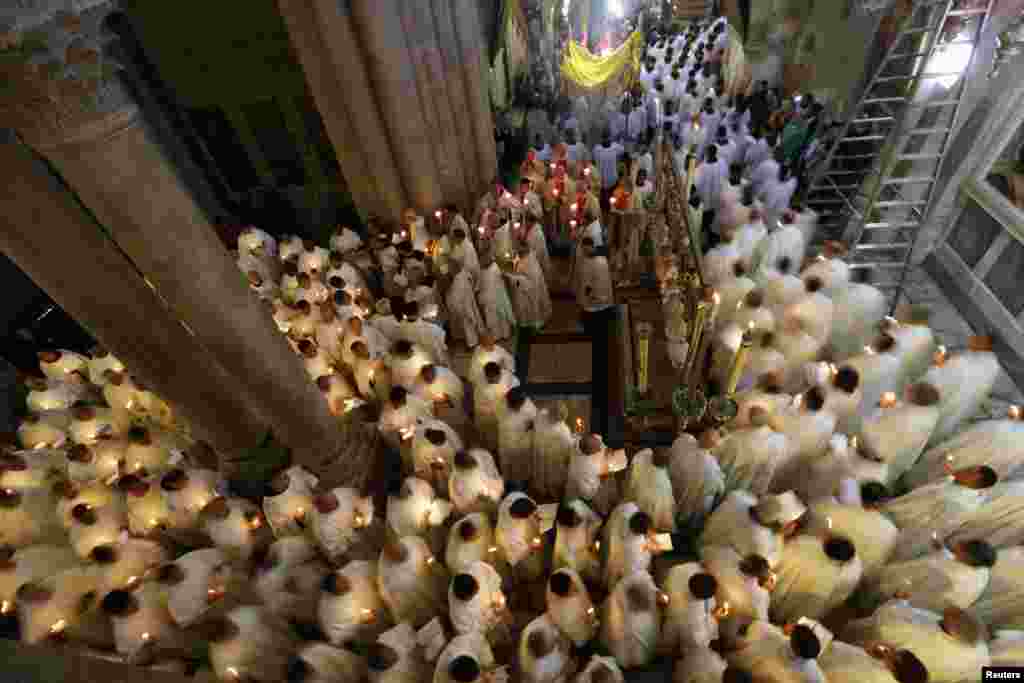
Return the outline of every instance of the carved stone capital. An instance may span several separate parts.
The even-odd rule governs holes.
[[[104,25],[105,19],[116,8],[110,0],[60,3],[71,9],[61,9],[24,19],[20,17],[0,33],[0,126],[14,129],[29,143],[37,147],[46,147],[104,132],[112,126],[123,126],[126,120],[134,116],[135,106],[119,80],[118,73],[123,66],[110,57],[110,45],[116,38]]]

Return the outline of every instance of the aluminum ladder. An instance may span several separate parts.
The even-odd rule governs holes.
[[[903,23],[858,100],[810,182],[805,204],[819,212],[822,239],[840,239],[848,245],[851,269],[869,271],[869,281],[888,295],[894,309],[903,290],[913,253],[956,124],[967,81],[994,0],[929,0],[917,4]],[[934,56],[955,45],[970,45],[970,57],[962,73],[941,73],[931,70]],[[941,78],[957,79],[940,99],[918,99],[922,83]],[[955,24],[960,24],[960,34],[944,41]]]

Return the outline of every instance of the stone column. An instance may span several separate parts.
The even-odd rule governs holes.
[[[401,178],[397,170],[388,135],[374,97],[372,86],[350,15],[337,11],[336,4],[327,0],[278,0],[278,4],[326,128],[356,205],[363,210],[397,222],[408,202]]]
[[[345,3],[332,3],[343,16],[349,12],[358,32],[376,100],[391,141],[399,173],[412,205],[423,214],[427,215],[444,203],[443,189],[440,182],[434,137],[438,132],[431,129],[424,109],[425,101],[418,95],[416,71],[412,61],[408,39],[401,21],[402,0],[353,0]]]
[[[448,75],[443,62],[432,2],[401,2],[401,18],[409,48],[409,57],[416,73],[417,89],[428,128],[433,131],[438,180],[445,200],[467,208],[471,206],[466,186],[462,155],[459,148],[448,84]],[[455,83],[462,88],[462,79],[456,79]]]
[[[437,35],[443,66],[443,72],[454,120],[460,162],[463,168],[465,191],[469,204],[466,208],[470,213],[475,206],[476,200],[491,178],[481,176],[478,158],[478,148],[474,131],[474,125],[469,104],[471,97],[467,89],[466,66],[457,38],[455,20],[452,3],[447,0],[432,0],[434,15],[436,21]]]
[[[471,120],[476,143],[477,167],[481,183],[475,190],[479,194],[498,176],[497,160],[493,121],[486,78],[485,64],[486,44],[483,39],[483,33],[478,4],[475,0],[453,0],[451,4],[457,42],[464,66],[463,74],[469,108],[468,113]]]
[[[125,257],[43,163],[8,133],[0,143],[0,163],[7,173],[7,180],[0,185],[0,247],[24,272],[129,368],[133,375],[171,402],[191,424],[195,436],[209,441],[217,451],[229,457],[260,444],[268,425],[252,411],[236,381],[204,350],[188,330],[168,314],[155,293]]]
[[[296,461],[317,469],[340,454],[343,443],[336,424],[315,386],[308,380],[302,364],[273,325],[270,315],[249,291],[235,263],[153,139],[120,84],[116,71],[105,64],[104,47],[111,39],[103,24],[114,3],[93,1],[82,13],[46,17],[38,24],[35,41],[16,75],[19,80],[0,101],[0,126],[14,127],[24,140],[47,158],[175,313],[194,333],[196,339],[240,386],[245,401],[272,426],[279,441],[292,448]],[[138,310],[138,319],[123,324],[145,324],[145,310]],[[54,57],[39,68],[41,52]],[[91,283],[84,280],[76,284],[88,291]]]
[[[493,124],[483,62],[484,39],[475,0],[423,0],[415,3],[396,0],[354,0],[342,4],[331,0],[277,0],[346,176],[355,187],[354,196],[359,207],[397,219],[402,206],[411,206],[427,216],[441,205],[453,203],[469,211],[497,172]]]

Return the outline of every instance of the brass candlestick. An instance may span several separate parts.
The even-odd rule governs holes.
[[[751,323],[751,328],[744,332],[742,338],[740,346],[737,351],[728,378],[726,388],[726,395],[731,396],[735,394],[740,379],[744,370],[747,359],[751,351],[753,344],[753,323]]]
[[[645,322],[637,323],[638,353],[638,378],[637,387],[638,393],[642,396],[648,393],[649,365],[649,352],[650,338],[653,331],[652,325]]]

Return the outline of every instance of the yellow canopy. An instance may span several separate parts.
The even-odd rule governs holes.
[[[606,56],[596,56],[585,47],[574,41],[570,41],[563,56],[561,71],[566,86],[571,95],[600,93],[606,95],[626,92],[637,80],[642,52],[643,40],[641,32],[634,32],[621,46]]]

